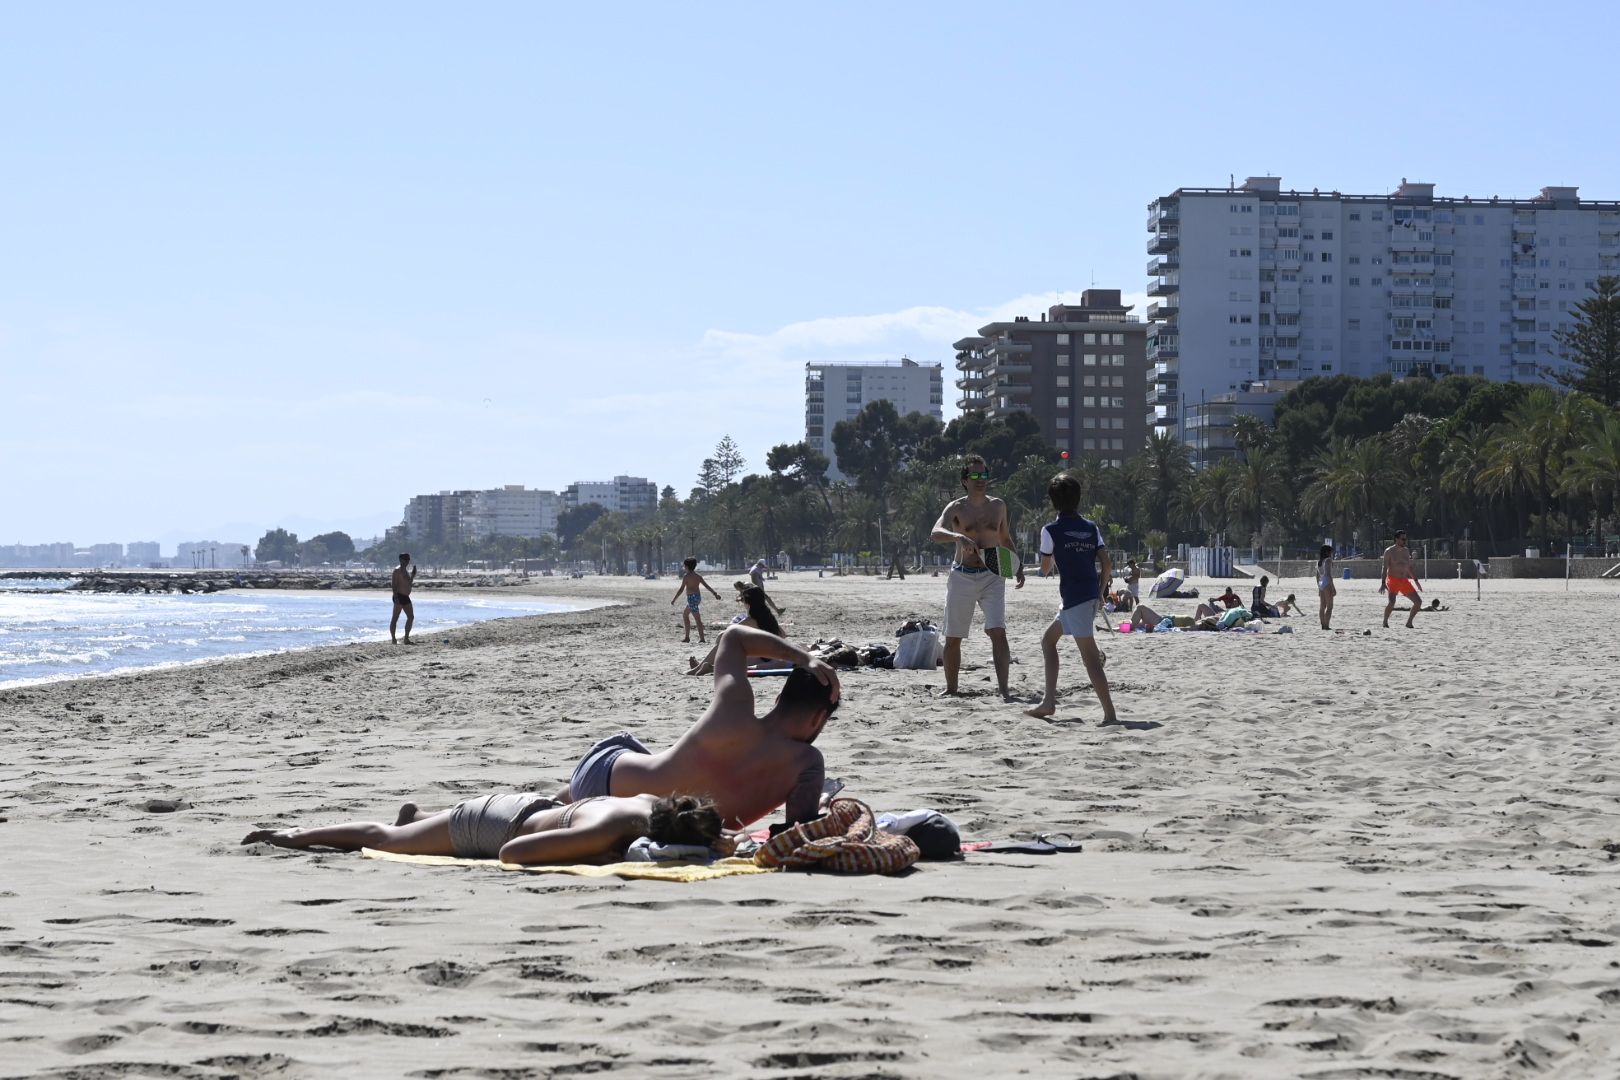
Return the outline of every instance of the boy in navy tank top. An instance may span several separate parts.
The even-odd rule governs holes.
[[[1055,714],[1059,663],[1058,644],[1064,635],[1075,637],[1081,658],[1103,711],[1103,723],[1113,723],[1117,720],[1104,670],[1104,658],[1096,645],[1093,630],[1099,598],[1112,579],[1111,563],[1099,526],[1078,513],[1082,492],[1078,480],[1066,471],[1052,478],[1047,492],[1059,516],[1041,529],[1040,544],[1042,574],[1060,573],[1061,608],[1042,638],[1045,682],[1044,697],[1027,715],[1039,718]]]

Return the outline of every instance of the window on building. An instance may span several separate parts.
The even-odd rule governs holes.
[[[1070,376],[1067,374],[1057,374],[1055,383],[1056,387],[1065,388],[1070,386]]]
[[[1060,333],[1056,335],[1056,344],[1069,344],[1069,333]]]
[[[1055,419],[1056,428],[1060,430],[1065,430],[1069,428],[1070,424],[1069,416],[1060,416]]]
[[[1097,400],[1095,396],[1084,396],[1082,399],[1082,406],[1085,408],[1095,408]]]
[[[1069,405],[1069,397],[1060,395],[1055,397],[1055,407],[1060,408],[1067,408]]]
[[[1095,387],[1097,376],[1092,374],[1088,374],[1083,377],[1083,386],[1088,387]]]
[[[1085,353],[1083,356],[1083,366],[1097,366],[1097,354],[1093,353]]]

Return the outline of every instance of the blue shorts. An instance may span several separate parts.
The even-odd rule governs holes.
[[[574,803],[586,798],[611,795],[611,771],[617,757],[628,751],[646,754],[651,752],[630,733],[622,731],[595,744],[582,759],[573,772],[569,785],[570,798]]]
[[[701,593],[687,593],[687,608],[695,613],[699,610],[701,601]]]
[[[1060,610],[1057,616],[1057,621],[1066,635],[1082,638],[1093,638],[1095,620],[1098,601],[1094,599]]]

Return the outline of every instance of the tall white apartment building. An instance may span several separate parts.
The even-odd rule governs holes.
[[[901,416],[918,411],[943,420],[942,364],[920,364],[905,357],[898,361],[864,364],[806,363],[806,444],[829,459],[828,477],[841,478],[831,440],[831,430],[838,422],[852,419],[869,403],[880,400],[890,401]]]
[[[475,492],[472,496],[471,507],[463,521],[472,542],[482,541],[494,536],[504,536],[536,539],[544,535],[555,535],[558,516],[562,506],[561,497],[554,491],[529,489],[522,485],[506,485],[501,488]]]
[[[1620,202],[1580,200],[1575,187],[1544,187],[1536,198],[1435,197],[1433,184],[1402,182],[1394,194],[1366,196],[1282,190],[1279,177],[1249,177],[1240,187],[1179,189],[1149,204],[1148,318],[1149,424],[1180,430],[1185,405],[1248,389],[1253,382],[1335,375],[1474,374],[1497,380],[1533,380],[1562,365],[1553,333],[1568,326],[1599,276],[1620,273]]]
[[[609,481],[577,481],[569,485],[562,494],[562,509],[574,509],[589,503],[596,503],[611,512],[630,514],[650,512],[656,509],[658,504],[658,489],[655,483],[645,478],[620,475]]]

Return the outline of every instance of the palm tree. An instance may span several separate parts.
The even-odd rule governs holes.
[[[1389,518],[1399,494],[1400,480],[1386,441],[1378,437],[1359,440],[1350,447],[1344,474],[1339,481],[1345,488],[1345,504],[1352,519],[1364,523],[1370,546],[1376,544],[1380,538],[1373,535],[1373,522]]]
[[[1357,510],[1352,497],[1352,485],[1354,445],[1349,439],[1337,438],[1317,454],[1310,467],[1310,481],[1300,495],[1299,511],[1313,521],[1327,519],[1330,523],[1330,533],[1336,539],[1346,533],[1345,526],[1355,523]]]
[[[1229,495],[1229,506],[1236,521],[1249,526],[1255,535],[1262,532],[1268,519],[1288,503],[1290,495],[1287,484],[1286,471],[1280,455],[1256,448],[1251,450],[1244,459],[1236,465],[1234,476],[1235,483]]]
[[[1601,545],[1604,521],[1620,500],[1620,413],[1602,409],[1594,413],[1578,446],[1568,451],[1559,490],[1586,495],[1593,500],[1594,516],[1594,537]]]
[[[1140,459],[1142,490],[1147,518],[1151,527],[1168,531],[1172,507],[1180,490],[1185,486],[1193,474],[1187,447],[1172,431],[1155,431],[1149,436]]]
[[[1506,423],[1493,428],[1488,437],[1483,459],[1476,474],[1477,489],[1487,497],[1511,500],[1514,504],[1518,528],[1517,536],[1522,540],[1528,532],[1526,499],[1533,489],[1535,473],[1533,457],[1526,438]]]
[[[1178,493],[1174,508],[1181,523],[1187,527],[1199,529],[1205,534],[1207,543],[1214,546],[1231,525],[1231,505],[1236,483],[1237,465],[1231,460],[1222,460],[1196,473]]]
[[[1486,462],[1488,451],[1488,435],[1482,428],[1470,428],[1452,432],[1442,443],[1439,458],[1439,488],[1444,493],[1467,500],[1470,514],[1477,512],[1483,492],[1480,476]],[[1487,506],[1487,512],[1483,515],[1489,540],[1494,548],[1494,519]]]

